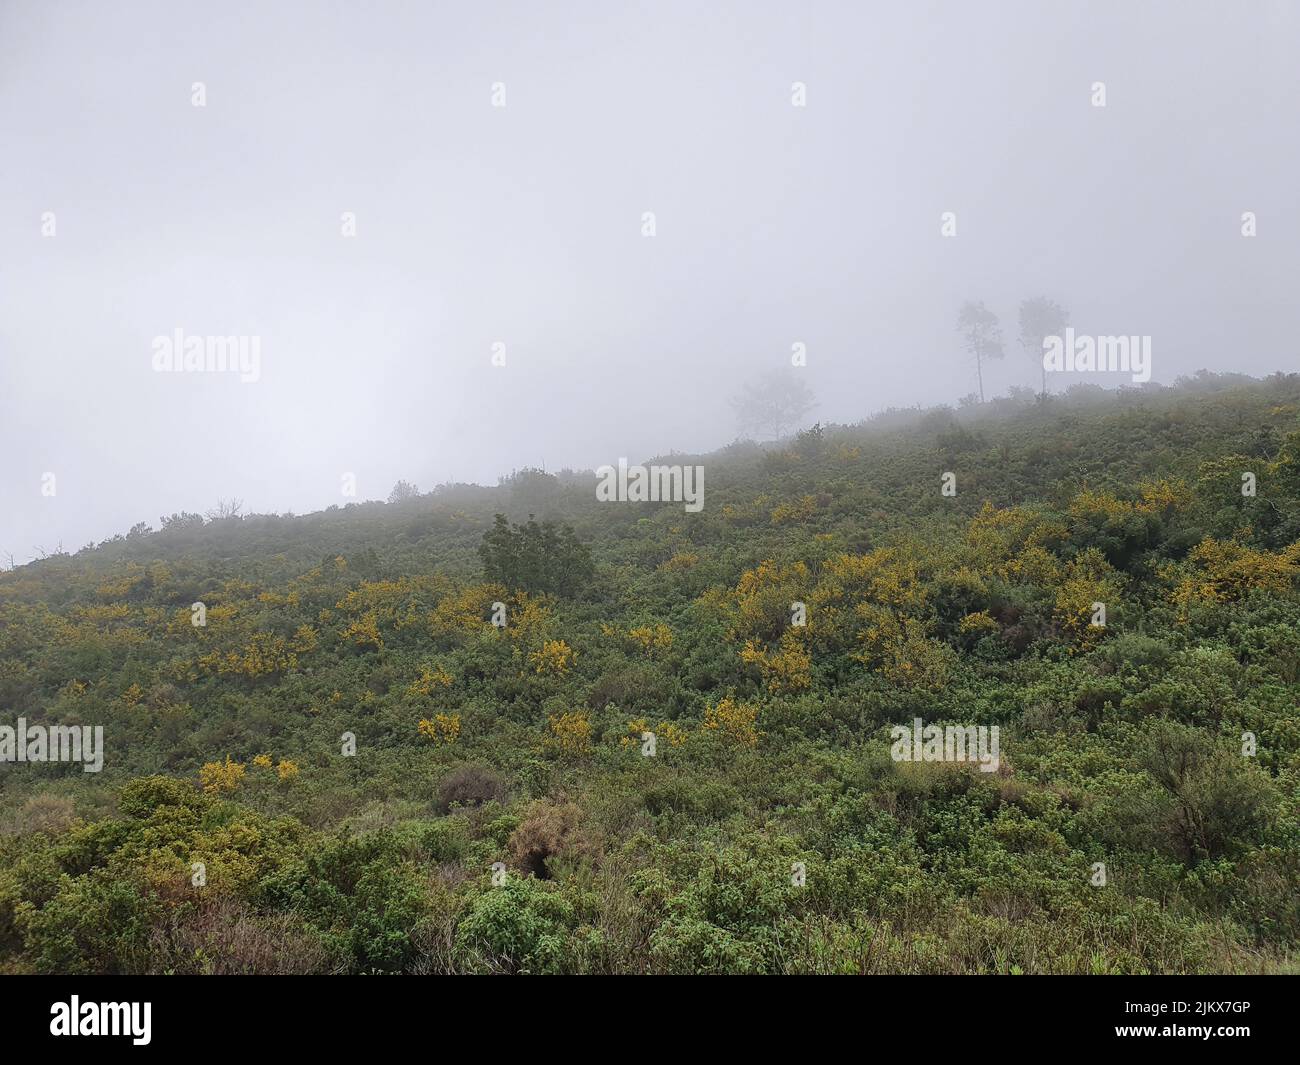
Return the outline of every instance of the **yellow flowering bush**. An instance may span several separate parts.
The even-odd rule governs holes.
[[[959,631],[964,634],[972,634],[985,635],[998,631],[999,627],[997,621],[985,610],[965,615],[958,624]]]
[[[1054,614],[1056,622],[1062,633],[1068,637],[1073,649],[1089,649],[1098,643],[1106,632],[1104,625],[1093,625],[1094,603],[1113,604],[1120,599],[1121,587],[1119,577],[1096,548],[1088,548],[1066,566],[1066,578],[1057,591]]]
[[[659,623],[652,626],[637,626],[628,631],[628,638],[635,647],[646,654],[668,650],[673,645],[674,637],[671,628],[665,624]]]
[[[474,584],[444,595],[428,614],[428,623],[431,634],[437,639],[449,639],[460,642],[469,637],[497,631],[491,623],[492,605],[495,601],[508,604],[508,592],[503,586],[492,584]],[[511,621],[513,611],[507,610],[507,624]]]
[[[775,651],[770,651],[753,638],[749,639],[739,654],[744,663],[757,666],[765,684],[772,692],[785,693],[806,690],[811,684],[811,656],[804,644],[800,629],[789,629],[781,638]]]
[[[775,525],[806,522],[814,516],[817,506],[815,497],[811,495],[806,495],[796,502],[780,504],[771,511],[770,520]]]
[[[638,718],[628,722],[626,728],[626,734],[620,738],[620,747],[626,747],[642,743],[642,733],[655,731],[650,728],[648,720],[643,718]]]
[[[551,735],[549,739],[549,745],[565,754],[576,755],[587,753],[591,748],[592,725],[588,714],[584,709],[557,714],[549,715],[548,719]]]
[[[657,739],[673,747],[679,747],[685,743],[688,733],[671,721],[661,721],[658,726],[652,726],[648,719],[639,718],[628,722],[625,735],[620,738],[620,746],[626,748],[634,745],[639,746],[643,743],[643,733],[652,732]]]
[[[224,762],[207,762],[200,768],[199,777],[204,791],[210,794],[218,794],[236,791],[244,778],[246,770],[245,764],[235,762],[227,755]]]
[[[433,720],[423,719],[418,723],[418,729],[421,734],[439,744],[454,744],[458,739],[461,728],[461,716],[457,713],[448,714],[440,712],[434,715]]]
[[[756,727],[757,711],[753,706],[734,701],[729,695],[713,706],[706,708],[702,723],[703,728],[736,744],[748,747],[756,747],[760,733]]]
[[[318,643],[318,636],[316,630],[309,625],[304,624],[297,628],[294,635],[289,644],[290,650],[298,654],[308,654],[316,650]]]
[[[239,652],[215,653],[202,656],[199,660],[200,665],[209,670],[223,674],[235,674],[253,678],[286,672],[297,667],[297,657],[290,649],[283,637],[269,633],[254,633],[245,649]]]
[[[565,674],[577,657],[576,652],[563,640],[546,640],[539,651],[532,652],[529,656],[529,662],[534,666],[536,674],[553,675]]]
[[[435,690],[448,688],[453,684],[454,678],[441,666],[432,667],[426,666],[421,669],[421,676],[407,688],[407,695],[429,697]]]
[[[383,645],[383,639],[379,629],[377,613],[372,610],[366,612],[352,621],[343,632],[344,637],[352,640],[360,647],[372,647],[377,650],[382,649]]]
[[[1188,563],[1172,595],[1172,600],[1179,608],[1179,620],[1185,622],[1189,607],[1241,600],[1256,588],[1278,596],[1289,591],[1300,576],[1300,541],[1276,553],[1249,547],[1230,540],[1206,538],[1188,554]],[[1170,565],[1167,572],[1176,573],[1179,569]]]

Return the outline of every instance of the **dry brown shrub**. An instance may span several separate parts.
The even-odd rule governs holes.
[[[197,907],[177,915],[170,927],[154,930],[150,971],[182,974],[241,975],[245,974],[298,975],[327,973],[339,970],[322,943],[296,916],[285,914],[259,914],[237,899],[221,896],[202,901]]]
[[[30,798],[21,807],[5,816],[0,832],[19,835],[34,832],[41,832],[53,835],[64,831],[78,819],[75,810],[75,803],[67,797],[42,792]]]
[[[437,807],[440,813],[446,814],[454,805],[467,806],[479,806],[493,800],[502,801],[506,794],[506,787],[500,776],[487,767],[476,764],[466,764],[451,770],[440,782],[437,789]]]
[[[557,858],[576,861],[595,858],[600,850],[593,836],[582,828],[583,812],[575,803],[556,804],[547,800],[535,800],[526,810],[523,819],[508,841],[509,849],[515,865],[525,874],[530,873],[539,879],[549,879],[553,872],[548,866],[549,860]]]

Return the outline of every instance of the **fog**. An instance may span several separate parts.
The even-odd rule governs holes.
[[[738,436],[730,400],[743,383],[774,369],[802,375],[820,402],[806,420],[852,423],[886,407],[957,402],[977,387],[955,320],[962,302],[981,299],[1001,320],[1007,357],[985,365],[985,393],[1038,387],[1041,364],[1015,341],[1017,304],[1039,294],[1061,302],[1079,332],[1150,336],[1155,383],[1206,369],[1260,374],[1300,369],[1298,3],[573,3],[68,3],[0,1],[0,558],[80,547],[165,515],[239,497],[246,512],[305,512],[343,503],[342,475],[355,473],[358,499],[385,499],[394,482],[494,481],[516,467],[578,468],[722,446]],[[258,338],[256,381],[230,372],[157,372],[155,339],[183,334]],[[790,368],[794,344],[805,345],[807,366]]]

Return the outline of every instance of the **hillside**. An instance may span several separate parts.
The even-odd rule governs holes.
[[[704,466],[704,505],[597,501],[595,473],[521,471],[494,488],[452,484],[401,502],[357,504],[302,516],[175,516],[96,546],[0,573],[0,726],[103,726],[102,772],[73,763],[0,762],[0,972],[1276,972],[1300,967],[1300,375],[1261,381],[1226,374],[1115,394],[1088,387],[1042,401],[1026,391],[978,407],[891,412],[854,426],[813,427],[778,445],[736,444],[717,453],[644,460]],[[924,725],[998,727],[995,761],[899,760],[891,728]]]

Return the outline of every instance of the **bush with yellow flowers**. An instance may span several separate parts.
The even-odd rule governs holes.
[[[666,572],[676,572],[688,570],[698,564],[700,557],[697,553],[689,551],[678,551],[660,565],[659,570]]]
[[[771,523],[775,525],[807,522],[813,518],[817,508],[817,500],[811,495],[804,495],[800,500],[793,502],[782,503],[772,510],[770,517]]]
[[[978,636],[988,635],[999,631],[998,622],[986,611],[979,611],[970,613],[962,617],[958,626],[959,632],[965,635]]]
[[[1122,585],[1119,575],[1111,568],[1100,551],[1095,548],[1087,548],[1066,565],[1065,579],[1057,590],[1054,617],[1060,630],[1071,642],[1071,651],[1092,649],[1107,632],[1105,625],[1094,624],[1094,603],[1101,603],[1113,607],[1121,597]]]
[[[1292,591],[1300,579],[1300,542],[1294,543],[1277,552],[1251,547],[1234,541],[1206,538],[1190,551],[1185,565],[1171,565],[1165,569],[1167,574],[1183,573],[1171,597],[1179,609],[1179,621],[1185,621],[1191,606],[1207,606],[1240,600],[1256,590],[1280,597]]]
[[[230,651],[223,654],[215,652],[201,656],[198,663],[205,669],[221,674],[233,674],[255,678],[283,673],[296,668],[298,660],[287,641],[282,637],[273,633],[255,632],[242,651]],[[209,623],[212,615],[209,611]]]
[[[453,744],[458,740],[461,728],[461,716],[457,713],[440,713],[434,715],[434,719],[423,719],[418,722],[419,733],[439,744]]]
[[[348,625],[343,634],[345,638],[350,639],[359,647],[369,647],[379,650],[383,648],[384,642],[379,626],[377,613],[371,609],[355,619]]]
[[[792,693],[806,690],[811,684],[811,656],[800,633],[806,630],[792,628],[786,631],[778,642],[776,650],[770,651],[754,638],[749,639],[739,654],[743,662],[757,666],[767,688],[774,693]]]
[[[299,626],[289,644],[290,650],[297,654],[309,654],[316,650],[318,643],[318,634],[312,626],[304,624]]]
[[[451,674],[441,666],[431,667],[427,665],[421,668],[421,676],[407,688],[407,694],[413,696],[428,697],[438,690],[445,690],[453,684],[454,680]]]
[[[741,575],[731,600],[730,611],[732,623],[731,636],[735,639],[755,638],[766,641],[778,639],[790,624],[792,603],[807,600],[811,583],[810,568],[802,561],[784,564],[768,559]]]
[[[430,632],[436,639],[444,639],[459,643],[473,637],[494,632],[490,617],[493,602],[507,602],[507,590],[502,586],[494,584],[475,584],[463,588],[446,591],[426,616]]]
[[[757,728],[757,709],[750,705],[738,702],[727,696],[716,704],[705,709],[702,728],[739,746],[753,747],[757,745],[760,734]]]
[[[548,715],[550,734],[548,745],[561,753],[569,755],[580,755],[591,751],[592,722],[584,709]]]
[[[632,627],[628,632],[628,638],[637,649],[647,655],[668,650],[672,647],[674,640],[673,632],[666,624],[657,623],[652,625]]]
[[[688,733],[671,721],[662,721],[654,727],[647,718],[638,718],[627,722],[625,734],[620,739],[620,746],[625,748],[633,746],[640,746],[643,742],[644,733],[651,732],[660,740],[672,747],[680,747],[685,743]]]
[[[529,654],[529,663],[534,667],[536,674],[547,675],[564,675],[577,658],[577,652],[562,639],[545,641],[540,649]]]
[[[603,635],[617,642],[631,651],[649,656],[671,649],[675,640],[672,629],[664,623],[649,624],[631,627],[625,631],[616,626],[603,622],[600,628]]]
[[[246,770],[245,764],[234,762],[228,754],[223,762],[207,762],[200,768],[199,777],[204,791],[210,794],[220,794],[236,791],[244,778]]]

